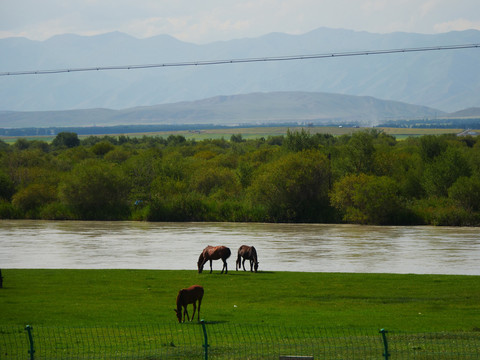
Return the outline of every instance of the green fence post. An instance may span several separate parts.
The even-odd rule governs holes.
[[[29,352],[30,356],[30,360],[34,360],[34,351],[35,353],[34,346],[33,336],[32,333],[33,327],[29,326],[31,325],[26,325],[26,326],[25,330],[27,331],[29,342],[30,348],[28,352]]]
[[[204,336],[204,345],[203,343],[204,351],[204,356],[205,360],[208,360],[208,347],[209,347],[208,343],[208,339],[207,334],[206,327],[204,319],[202,319],[201,322],[202,327]]]
[[[385,360],[389,360],[388,359],[390,355],[388,349],[388,344],[386,335],[387,331],[385,329],[381,329],[380,332],[382,334],[382,338],[384,347],[384,356]]]

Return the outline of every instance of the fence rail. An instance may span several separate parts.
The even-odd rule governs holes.
[[[292,357],[314,359],[429,359],[480,359],[480,332],[411,333],[373,329],[359,329],[296,327],[280,327],[276,326],[202,322],[198,323],[121,326],[71,327],[30,326],[24,327],[0,326],[0,359],[182,359],[276,359]]]

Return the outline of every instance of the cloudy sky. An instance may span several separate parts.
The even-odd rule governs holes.
[[[455,30],[480,29],[480,0],[237,0],[47,0],[0,0],[0,38],[20,36],[35,40],[43,40],[57,34],[70,33],[85,35],[92,35],[118,30],[139,38],[143,38],[161,34],[168,34],[184,41],[202,44],[215,41],[258,36],[273,32],[283,32],[293,34],[301,34],[320,27],[340,28],[381,33],[400,31],[432,34]]]

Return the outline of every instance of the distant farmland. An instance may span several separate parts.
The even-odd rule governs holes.
[[[188,139],[200,140],[209,139],[228,139],[235,134],[241,134],[243,139],[256,139],[264,137],[286,135],[288,130],[299,130],[304,129],[312,134],[318,133],[329,134],[336,136],[346,135],[366,129],[362,127],[351,127],[331,126],[327,127],[317,126],[310,127],[292,126],[279,126],[277,127],[246,127],[242,128],[232,127],[213,128],[196,130],[174,130],[145,132],[115,133],[96,134],[92,136],[118,136],[123,135],[131,137],[156,136],[167,137],[170,135],[181,135]],[[461,133],[464,129],[450,129],[440,128],[436,129],[432,128],[427,129],[421,128],[406,128],[378,127],[378,129],[400,140],[413,136],[449,134],[456,134]],[[0,139],[8,143],[13,143],[19,138],[25,138],[29,140],[37,140],[51,142],[55,137],[55,135],[41,135],[37,136],[0,136]],[[93,135],[81,135],[78,137],[83,138]]]

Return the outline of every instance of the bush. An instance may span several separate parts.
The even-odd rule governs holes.
[[[40,209],[47,204],[55,200],[56,198],[56,189],[52,186],[47,185],[43,184],[32,184],[17,192],[12,199],[12,204],[22,212],[24,217],[29,218],[39,218]]]
[[[472,176],[473,177],[461,177],[449,188],[448,193],[450,198],[455,201],[461,206],[467,209],[474,211],[480,211],[480,179],[476,177]]]
[[[0,219],[16,219],[21,217],[19,213],[15,207],[9,202],[0,199]]]
[[[60,132],[54,139],[52,142],[52,145],[57,148],[65,147],[68,148],[72,148],[80,145],[80,141],[77,134],[72,132]]]
[[[430,197],[432,198],[422,199],[415,202],[412,207],[413,212],[427,225],[442,226],[480,226],[480,216],[478,213],[474,213],[463,208],[450,199],[441,197]]]
[[[326,156],[315,150],[308,150],[289,154],[266,165],[258,176],[252,182],[249,196],[253,205],[260,205],[266,209],[270,221],[281,222],[304,221],[302,222],[328,221],[331,210],[328,199],[328,190],[330,179],[329,161]]]
[[[381,225],[398,223],[404,216],[405,210],[400,199],[398,186],[394,180],[388,177],[384,176],[379,177],[371,175],[360,174],[346,176],[335,184],[331,192],[330,197],[332,205],[342,213],[344,221],[352,223]]]
[[[53,202],[48,204],[41,208],[39,215],[40,218],[46,220],[76,220],[76,219],[70,208],[61,203],[57,202]]]
[[[128,194],[129,190],[125,177],[114,164],[112,164],[97,160],[89,159],[77,165],[65,178],[60,185],[60,196],[66,206],[72,209],[73,213],[80,219],[91,220],[117,220],[127,218],[129,214],[128,199]]]

